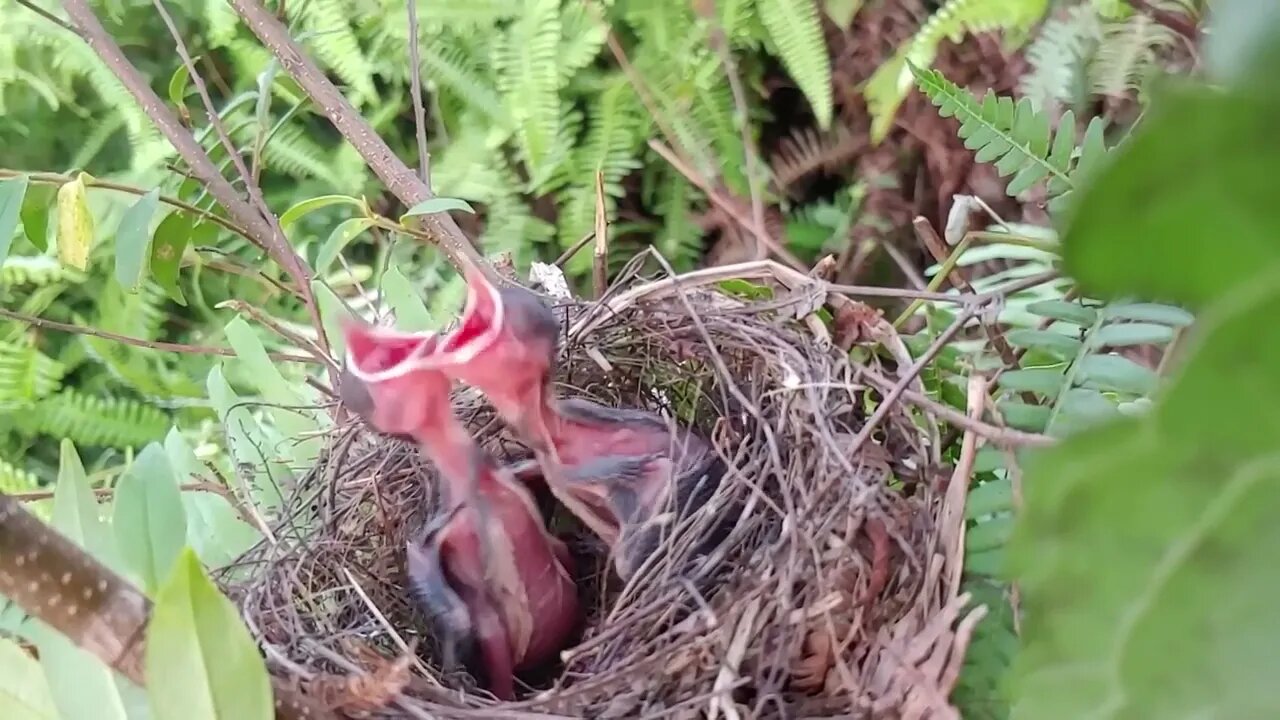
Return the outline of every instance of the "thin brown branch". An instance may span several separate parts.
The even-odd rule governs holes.
[[[16,2],[31,11],[69,32],[76,34],[76,29],[64,20],[35,5],[28,0],[16,0]]]
[[[317,303],[310,286],[311,271],[306,262],[293,248],[286,237],[275,215],[268,205],[256,180],[256,175],[251,173],[235,144],[230,137],[209,94],[207,86],[171,16],[162,0],[152,0],[153,4],[172,37],[176,49],[205,108],[209,124],[213,129],[240,177],[250,198],[260,217],[269,226],[275,258],[295,280],[304,305],[308,311],[317,334],[319,347],[327,351],[328,341]]]
[[[359,153],[392,193],[410,208],[435,196],[430,187],[396,156],[394,152],[290,36],[286,27],[257,0],[227,0],[238,15],[344,137]],[[511,284],[511,280],[500,275],[469,241],[450,215],[444,212],[418,216],[419,222],[432,242],[443,251],[453,265],[460,269],[470,264],[480,268],[494,283]]]
[[[595,231],[588,233],[578,240],[561,254],[552,264],[560,268],[579,252],[583,248],[595,238]]]
[[[595,174],[595,243],[593,257],[593,286],[594,298],[598,300],[603,296],[607,287],[608,251],[607,215],[603,182],[603,173],[598,170]]]
[[[406,4],[408,17],[409,47],[411,78],[411,95],[415,118],[415,129],[420,165],[420,178],[427,187],[431,188],[430,171],[430,158],[427,146],[425,120],[425,111],[422,95],[419,25],[417,14],[417,0],[407,0]]]
[[[229,348],[194,345],[148,340],[121,335],[92,328],[58,322],[0,308],[0,317],[43,329],[95,337],[141,348],[196,355],[208,355],[236,357],[235,351]],[[283,353],[268,353],[271,359],[282,362],[319,363],[317,359],[308,356]]]
[[[30,616],[38,619],[140,687],[145,687],[145,642],[153,604],[139,590],[60,533],[39,520],[10,495],[0,492],[0,592]],[[276,716],[281,720],[337,720],[334,714],[272,677]]]

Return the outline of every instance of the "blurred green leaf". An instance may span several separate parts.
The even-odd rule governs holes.
[[[159,189],[153,189],[143,196],[124,213],[116,233],[115,243],[115,278],[128,292],[137,293],[145,272],[150,254],[150,244],[149,224],[158,207],[159,201]]]
[[[52,184],[37,183],[29,186],[20,212],[26,238],[40,251],[44,252],[48,246],[48,234],[50,211],[56,198],[57,190]]]
[[[467,201],[457,198],[437,197],[426,200],[415,205],[402,216],[401,222],[403,223],[405,218],[422,215],[458,210],[466,211],[471,214],[476,214],[474,209]]]
[[[314,269],[316,274],[322,274],[328,271],[329,267],[351,241],[374,225],[372,220],[362,217],[355,217],[341,223],[334,229],[321,247],[317,255]]]
[[[102,510],[90,484],[79,455],[72,441],[64,438],[60,445],[60,460],[57,483],[54,489],[53,526],[62,533],[85,548],[98,559],[108,565],[118,567],[116,550],[109,529],[102,519]]]
[[[180,491],[173,478],[173,471],[160,444],[153,442],[144,447],[117,485],[112,523],[123,557],[142,580],[145,591],[153,596],[185,544],[186,534],[186,519]]]
[[[1127,358],[1116,355],[1093,355],[1082,359],[1078,366],[1076,380],[1078,384],[1104,390],[1109,390],[1142,395],[1148,394],[1154,390],[1158,380],[1155,372]]]
[[[1006,338],[1009,343],[1016,347],[1038,349],[1049,351],[1060,357],[1068,358],[1073,357],[1080,349],[1081,341],[1077,338],[1057,332],[1022,328],[1018,328],[1006,332]]]
[[[10,720],[58,720],[59,716],[51,697],[38,660],[29,655],[12,640],[0,636],[0,716]]]
[[[438,325],[411,283],[398,267],[393,266],[382,276],[381,287],[387,302],[392,308],[395,314],[397,328],[403,331],[414,332],[438,329]]]
[[[356,198],[344,195],[326,195],[305,200],[294,205],[280,215],[279,222],[282,229],[287,232],[291,225],[305,215],[328,206],[344,204],[361,207],[361,202]]]
[[[192,218],[186,212],[174,211],[161,220],[155,231],[151,246],[150,263],[152,276],[169,297],[179,304],[185,306],[186,299],[179,285],[179,277],[182,258],[192,235]]]
[[[1086,327],[1091,326],[1097,319],[1097,311],[1073,302],[1062,300],[1044,300],[1028,304],[1026,308],[1028,312],[1047,318],[1065,321]]]
[[[181,497],[186,517],[187,543],[196,551],[203,563],[212,568],[221,568],[231,563],[261,538],[259,532],[243,520],[223,495],[211,492],[182,492]],[[207,471],[181,433],[175,427],[169,433],[164,442],[169,462],[173,468],[175,485],[204,478]]]
[[[128,720],[122,697],[113,672],[95,656],[80,648],[58,632],[37,621],[31,632],[35,638],[48,688],[61,720]]]
[[[1156,323],[1173,327],[1183,327],[1191,325],[1194,321],[1194,315],[1178,307],[1154,303],[1111,303],[1104,308],[1104,314],[1106,318],[1116,320],[1128,320],[1142,322]]]
[[[1051,415],[1051,408],[1044,406],[1027,404],[1020,401],[1006,400],[998,403],[997,407],[1008,425],[1015,428],[1032,432],[1043,432],[1047,426]]]
[[[0,265],[7,258],[20,218],[21,209],[29,183],[27,176],[21,175],[0,182]]]
[[[987,515],[1004,512],[1012,511],[1012,484],[1007,478],[994,480],[980,484],[969,491],[965,505],[966,517],[971,520],[981,518]]]
[[[145,663],[151,709],[155,720],[219,720],[225,718],[240,720],[270,720],[273,716],[273,698],[265,663],[234,605],[222,595],[204,573],[194,552],[186,548],[157,594],[148,634]]]
[[[1092,339],[1095,346],[1100,347],[1122,347],[1149,344],[1164,344],[1169,342],[1173,339],[1174,331],[1172,327],[1151,323],[1116,323],[1102,326],[1095,332]]]
[[[1047,398],[1053,398],[1057,396],[1065,382],[1064,367],[1054,368],[1037,368],[1013,370],[1001,374],[998,379],[998,385],[1004,389],[1021,392],[1028,391],[1037,393]]]

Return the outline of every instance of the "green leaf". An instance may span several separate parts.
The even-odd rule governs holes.
[[[432,316],[425,303],[415,290],[411,283],[399,268],[393,266],[384,274],[381,284],[385,299],[395,312],[396,328],[408,332],[414,332],[438,329],[438,324]]]
[[[342,301],[327,284],[314,280],[311,285],[320,311],[322,321],[333,355],[341,360],[345,354],[345,341],[341,329],[341,324],[344,318],[352,316],[350,312]]]
[[[154,720],[218,720],[224,718],[243,720],[270,720],[274,715],[272,691],[263,658],[234,606],[205,575],[194,552],[188,547],[182,553],[157,595],[148,634],[145,663],[149,699]]]
[[[181,261],[192,235],[192,217],[184,212],[175,211],[168,214],[157,226],[151,246],[150,264],[152,277],[171,299],[181,305],[186,306],[186,300],[179,284]]]
[[[1100,389],[1143,395],[1151,393],[1155,388],[1159,377],[1153,371],[1124,357],[1116,355],[1092,355],[1083,359],[1079,365],[1076,378],[1077,383],[1083,386],[1090,386]]]
[[[50,695],[48,686],[42,674],[40,662],[27,653],[12,640],[0,636],[0,715],[9,720],[59,720],[59,715]]]
[[[35,638],[50,695],[58,709],[58,717],[62,720],[128,720],[122,697],[113,672],[95,656],[80,648],[65,637],[42,623],[37,623],[31,633]]]
[[[55,200],[57,189],[51,184],[37,183],[28,187],[21,211],[21,216],[25,235],[35,248],[43,252],[48,248],[48,233],[50,210]]]
[[[1033,302],[1025,306],[1028,312],[1043,317],[1072,323],[1086,327],[1091,326],[1097,319],[1097,311],[1076,303],[1056,299]]]
[[[1063,238],[1064,272],[1076,278],[1085,294],[1100,297],[1155,297],[1197,308],[1226,293],[1244,279],[1255,276],[1280,262],[1280,213],[1276,213],[1275,171],[1280,162],[1280,99],[1228,93],[1204,88],[1178,87],[1156,96],[1140,128],[1113,155],[1117,155],[1081,191]],[[1176,237],[1177,251],[1171,249],[1171,239]]]
[[[1044,406],[1027,404],[1020,401],[1009,400],[998,402],[997,406],[1007,424],[1012,427],[1031,432],[1043,432],[1048,424],[1051,414],[1051,408]]]
[[[170,100],[176,107],[185,108],[185,98],[187,91],[189,80],[189,73],[186,63],[180,63],[170,78],[167,86],[168,96]]]
[[[291,207],[280,215],[279,222],[282,229],[287,232],[291,225],[305,215],[328,206],[343,204],[351,205],[355,207],[361,207],[361,202],[357,198],[343,195],[326,195],[302,201]]]
[[[138,292],[150,254],[150,236],[148,232],[150,221],[158,206],[159,200],[159,189],[154,189],[143,196],[124,213],[116,234],[115,271],[116,280],[129,292],[134,293]]]
[[[833,114],[832,86],[830,60],[816,6],[813,2],[789,2],[785,0],[758,0],[756,8],[783,65],[809,101],[819,128],[825,130],[829,128]]]
[[[986,551],[1005,546],[1014,526],[1014,516],[1010,513],[995,516],[978,522],[966,533],[965,540],[966,553],[976,553]]]
[[[347,220],[339,224],[331,233],[320,249],[315,262],[315,274],[324,274],[337,257],[353,239],[373,226],[373,220],[362,217],[356,217]]]
[[[0,265],[8,256],[12,239],[16,233],[18,223],[20,219],[20,213],[29,182],[26,174],[0,182]]]
[[[969,491],[965,505],[966,519],[975,520],[994,514],[1013,511],[1012,483],[1006,478],[983,483]]]
[[[174,561],[185,545],[186,519],[180,491],[173,479],[173,471],[160,444],[153,442],[144,447],[117,485],[112,523],[122,555],[141,579],[148,594],[155,594],[163,578],[167,577]]]
[[[1074,357],[1082,344],[1079,339],[1059,332],[1021,328],[1007,331],[1006,338],[1011,345],[1018,347],[1044,350],[1065,357]]]
[[[1005,372],[998,377],[998,385],[1002,388],[1017,392],[1030,391],[1051,398],[1056,397],[1065,381],[1064,376],[1065,369],[1061,367],[1055,368],[1042,368],[1022,369]]]
[[[1102,326],[1093,336],[1093,342],[1096,347],[1119,347],[1150,344],[1164,344],[1170,342],[1174,335],[1174,329],[1168,326],[1150,323],[1116,323]]]
[[[1194,321],[1194,315],[1178,307],[1154,303],[1116,303],[1104,307],[1104,316],[1109,319],[1156,323],[1176,327],[1185,327],[1191,325]]]
[[[86,175],[81,172],[75,179],[62,185],[57,192],[57,203],[58,219],[56,235],[58,258],[64,265],[83,271],[87,269],[89,253],[94,239],[94,223],[87,201],[87,191],[84,182]]]
[[[401,217],[401,223],[404,224],[404,218],[435,213],[446,212],[452,210],[461,210],[475,215],[475,211],[467,201],[455,198],[435,197],[416,204]]]
[[[1016,658],[1013,720],[1075,720],[1082,717],[1167,718],[1203,714],[1226,718],[1266,718],[1280,711],[1280,686],[1275,681],[1275,647],[1280,635],[1274,592],[1280,587],[1280,526],[1280,461],[1275,440],[1280,431],[1280,376],[1264,358],[1280,354],[1280,327],[1270,320],[1280,315],[1280,273],[1249,281],[1204,311],[1201,336],[1181,372],[1146,418],[1121,420],[1079,434],[1031,456],[1025,468],[1025,507],[1008,550],[1024,603],[1023,649]],[[1181,275],[1186,285],[1203,288],[1189,264]],[[1165,250],[1194,257],[1199,251],[1180,244]],[[1184,143],[1169,152],[1197,152]],[[1127,224],[1104,231],[1127,233]]]
[[[101,518],[101,510],[87,476],[80,458],[72,441],[64,438],[60,445],[60,459],[57,482],[54,491],[53,524],[60,532],[79,544],[100,560],[110,565],[115,553],[108,530]]]
[[[256,529],[244,521],[223,495],[211,492],[182,492],[181,497],[187,520],[187,542],[197,553],[202,561],[209,567],[220,568],[228,565],[255,544],[261,537]],[[164,443],[169,462],[174,469],[174,485],[204,478],[207,471],[177,428],[172,428]]]
[[[865,0],[825,0],[824,9],[827,15],[837,27],[843,30],[848,28]]]

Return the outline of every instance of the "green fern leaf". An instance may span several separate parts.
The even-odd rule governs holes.
[[[1007,187],[1008,194],[1014,197],[1047,178],[1047,189],[1054,202],[1050,210],[1060,210],[1062,199],[1075,188],[1080,176],[1091,171],[1101,160],[1106,151],[1102,138],[1103,120],[1095,117],[1088,127],[1084,144],[1076,154],[1074,114],[1069,111],[1060,119],[1057,134],[1052,135],[1047,114],[1035,110],[1030,100],[1025,98],[1015,104],[1011,98],[997,96],[990,92],[979,102],[971,93],[949,81],[939,71],[910,67],[922,91],[928,96],[943,117],[956,117],[961,123],[959,134],[978,162],[993,163],[1002,177],[1013,176]]]
[[[170,416],[153,406],[129,399],[92,396],[70,389],[66,389],[41,401],[21,421],[20,426],[32,432],[71,440],[78,446],[112,447],[121,449],[141,447],[149,442],[162,439],[171,425]]]
[[[935,58],[939,46],[945,38],[958,43],[965,35],[996,30],[1026,31],[1045,13],[1049,0],[950,0],[925,22],[921,29],[868,79],[864,93],[872,120],[870,136],[873,143],[878,143],[887,135],[897,110],[912,85],[912,66],[927,68]]]
[[[344,0],[310,0],[301,4],[301,20],[311,35],[308,42],[316,57],[326,65],[351,88],[348,97],[357,108],[376,99],[377,95],[373,82],[374,68],[362,49],[351,25],[352,12]]]
[[[562,78],[558,65],[561,33],[559,0],[524,0],[523,11],[511,26],[495,52],[496,66],[500,72],[500,87],[507,111],[516,124],[522,158],[533,188],[540,185],[554,168],[548,161],[554,152],[561,129],[562,108],[559,96]]]
[[[778,51],[782,63],[811,104],[819,127],[825,130],[830,126],[833,113],[833,103],[829,54],[822,31],[815,0],[758,0],[757,6],[761,19]]]
[[[32,340],[19,343],[0,342],[0,411],[30,407],[38,400],[57,390],[66,371],[62,364],[40,352]]]
[[[40,484],[36,475],[9,461],[0,456],[0,492],[7,494],[13,494],[33,491],[40,489]]]

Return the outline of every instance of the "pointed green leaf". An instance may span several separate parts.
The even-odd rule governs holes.
[[[1016,392],[1028,391],[1033,392],[1048,398],[1056,397],[1065,381],[1064,368],[1038,368],[1013,370],[1001,374],[998,379],[998,385],[1002,388]]]
[[[1158,380],[1155,372],[1124,357],[1116,355],[1093,355],[1083,359],[1079,366],[1076,379],[1080,385],[1094,387],[1100,389],[1129,393],[1137,395],[1147,395],[1154,390]]]
[[[322,321],[333,355],[341,360],[345,354],[345,342],[341,329],[343,319],[351,316],[350,312],[342,301],[327,284],[317,280],[312,282],[312,287],[320,312]]]
[[[182,492],[181,497],[187,520],[187,542],[197,553],[206,565],[213,568],[221,568],[230,564],[262,538],[255,528],[244,521],[224,496],[213,492]],[[165,440],[165,448],[168,459],[174,470],[175,485],[204,478],[207,471],[177,428],[172,428]]]
[[[343,204],[360,207],[362,203],[356,198],[343,195],[326,195],[302,201],[289,208],[279,218],[280,227],[287,233],[291,225],[305,215],[328,206]]]
[[[167,85],[168,97],[175,107],[185,107],[185,98],[189,82],[189,72],[186,63],[179,63],[178,67],[171,76]]]
[[[972,489],[969,493],[965,503],[966,519],[975,520],[994,514],[1013,511],[1012,486],[1010,479],[1004,478],[983,483]]]
[[[997,407],[1007,424],[1012,427],[1031,432],[1043,432],[1048,424],[1051,414],[1051,408],[1044,406],[1027,404],[1020,401],[1009,400],[998,402]]]
[[[117,485],[112,523],[123,558],[141,579],[148,594],[154,594],[162,581],[168,575],[173,563],[185,544],[186,532],[185,512],[178,487],[173,478],[173,472],[160,445],[153,442],[144,447]]]
[[[1062,300],[1046,300],[1030,303],[1025,307],[1028,312],[1047,318],[1063,321],[1086,327],[1091,326],[1097,319],[1097,311],[1079,304]]]
[[[1149,344],[1164,344],[1169,342],[1173,339],[1174,331],[1170,326],[1151,323],[1112,323],[1099,328],[1093,337],[1095,347],[1119,347]]]
[[[320,274],[327,272],[329,267],[350,242],[373,225],[373,221],[363,217],[356,217],[347,220],[339,224],[331,233],[318,252],[315,264],[315,273]]]
[[[1049,168],[1039,163],[1033,163],[1022,168],[1010,181],[1006,189],[1007,195],[1015,197],[1030,189],[1038,182],[1046,178],[1049,174]]]
[[[111,565],[115,559],[114,544],[106,526],[102,521],[101,510],[75,447],[71,440],[63,438],[60,445],[60,461],[57,481],[54,491],[53,524],[60,532],[79,544],[105,564]]]
[[[112,671],[95,656],[77,646],[65,637],[42,623],[37,623],[38,627],[32,630],[41,658],[41,664],[47,685],[61,720],[129,720]]]
[[[49,222],[52,207],[55,201],[57,190],[52,184],[37,183],[29,186],[21,211],[21,217],[26,237],[31,244],[42,252],[47,251]]]
[[[154,189],[143,196],[124,213],[116,233],[115,262],[115,275],[117,282],[129,292],[136,293],[142,281],[150,253],[150,244],[149,224],[159,204],[159,189]]]
[[[22,206],[29,183],[27,176],[22,175],[0,182],[0,265],[8,256],[12,240],[16,233]]]
[[[12,640],[0,636],[0,715],[9,720],[59,720],[59,715],[52,699],[38,660],[27,653]]]
[[[1191,325],[1194,321],[1194,315],[1178,307],[1154,303],[1116,303],[1107,306],[1104,310],[1105,316],[1110,319],[1157,323],[1175,327],[1185,327]]]
[[[381,285],[384,297],[395,313],[396,327],[402,331],[413,332],[438,329],[438,325],[427,308],[425,303],[415,290],[411,283],[398,267],[393,266],[384,274]]]
[[[158,592],[149,629],[145,660],[148,692],[154,720],[220,720],[227,717],[242,720],[270,720],[274,715],[273,696],[265,663],[234,605],[217,589],[204,573],[194,552],[189,547],[182,552],[171,573]]]
[[[175,211],[170,213],[160,222],[155,231],[151,247],[150,267],[153,278],[169,297],[179,304],[185,306],[186,300],[179,284],[181,262],[186,248],[192,236],[192,223],[190,215],[184,212]]]
[[[1009,343],[1015,347],[1037,349],[1048,351],[1062,357],[1073,357],[1079,350],[1082,343],[1079,339],[1059,332],[1022,328],[1018,328],[1007,332],[1005,337]]]
[[[978,523],[967,532],[965,538],[965,546],[966,552],[982,552],[1005,546],[1014,526],[1014,517],[1012,513],[996,515]]]
[[[405,218],[422,215],[445,212],[452,210],[461,210],[472,214],[476,212],[467,201],[455,198],[437,197],[426,200],[415,205],[404,214],[401,219],[402,225]]]

